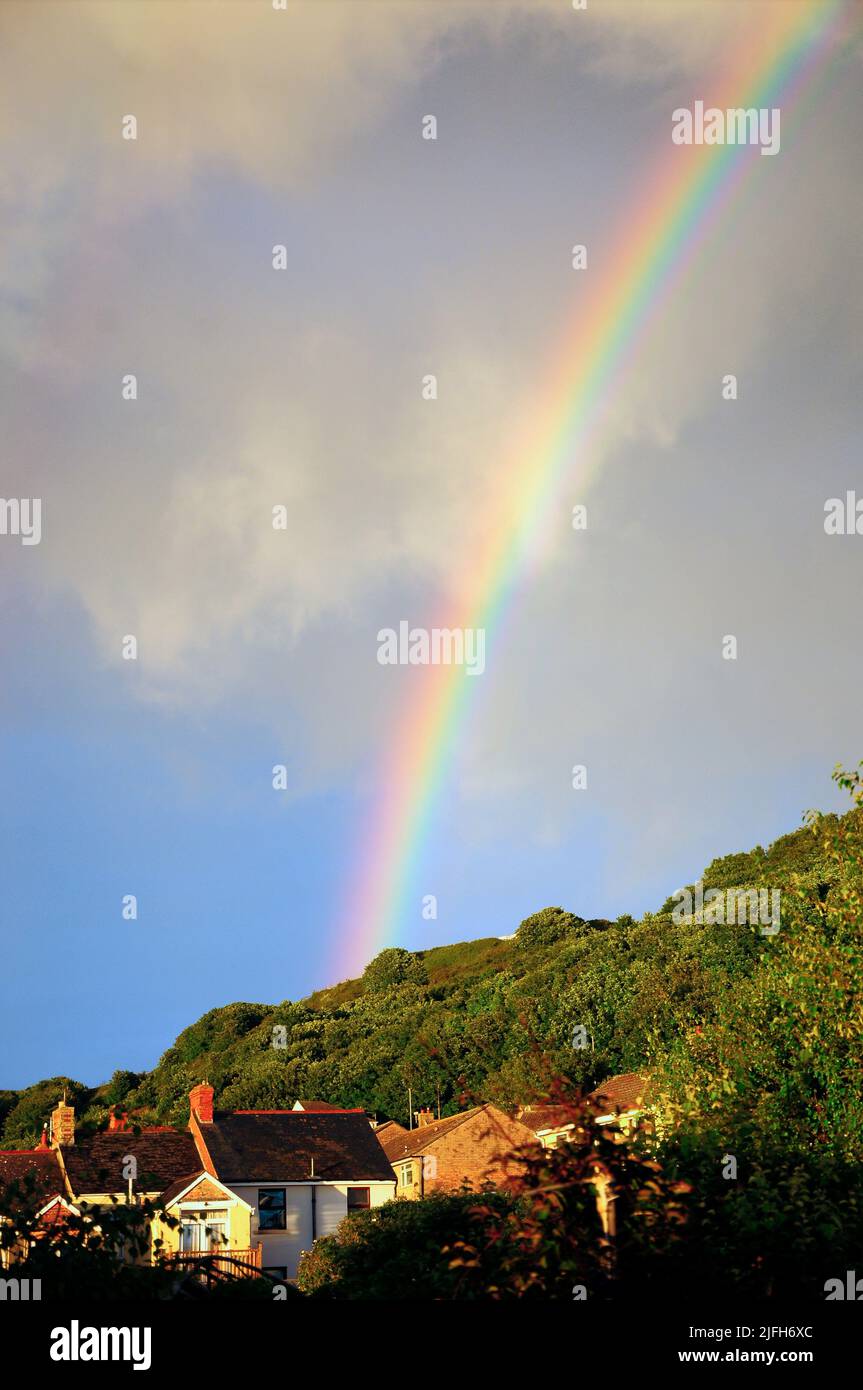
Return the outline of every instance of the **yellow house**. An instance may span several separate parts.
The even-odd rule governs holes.
[[[220,1264],[213,1257],[221,1253],[225,1256],[224,1267],[239,1274],[247,1264],[250,1277],[261,1268],[261,1243],[252,1239],[252,1207],[211,1173],[203,1170],[178,1179],[160,1196],[165,1215],[179,1224],[173,1225],[159,1215],[152,1223],[152,1257],[181,1267],[194,1268],[195,1262],[207,1257],[208,1263]]]

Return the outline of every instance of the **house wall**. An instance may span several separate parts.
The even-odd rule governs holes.
[[[183,1209],[200,1208],[204,1200],[208,1202],[210,1210],[218,1209],[227,1210],[227,1244],[224,1248],[226,1252],[230,1250],[250,1250],[256,1242],[251,1236],[252,1213],[238,1202],[231,1203],[226,1196],[215,1189],[208,1194],[201,1189],[185,1195],[180,1204],[173,1204],[169,1209],[169,1215],[181,1221]],[[158,1216],[151,1224],[151,1234],[154,1251],[158,1239],[163,1240],[162,1253],[177,1252],[180,1248],[181,1233],[179,1226],[172,1229]]]
[[[570,1124],[547,1132],[537,1136],[542,1147],[552,1149],[556,1148],[562,1143],[570,1142],[571,1137],[574,1132],[574,1126]]]
[[[76,1205],[85,1203],[94,1206],[111,1207],[117,1205],[125,1205],[128,1201],[128,1194],[125,1190],[112,1193],[108,1192],[96,1193],[76,1192],[74,1198]],[[142,1192],[136,1189],[133,1194],[133,1202],[137,1203],[143,1200],[156,1201],[160,1195],[158,1191]]]
[[[396,1199],[417,1200],[423,1195],[423,1158],[418,1158],[396,1160],[393,1164],[393,1168],[396,1178]]]
[[[437,1191],[457,1191],[465,1181],[473,1188],[478,1189],[487,1181],[498,1187],[504,1186],[518,1174],[519,1166],[508,1157],[511,1151],[537,1141],[532,1132],[525,1126],[496,1110],[490,1113],[484,1109],[432,1144],[425,1157],[436,1159],[436,1167],[426,1162],[422,1175],[422,1190],[425,1195]]]
[[[114,1193],[104,1192],[75,1193],[75,1203],[79,1208],[83,1208],[85,1204],[91,1208],[98,1207],[110,1209],[114,1206],[128,1205],[128,1191]],[[156,1203],[159,1196],[159,1192],[141,1192],[135,1191],[133,1199],[134,1203],[146,1200]],[[126,1261],[131,1264],[145,1265],[150,1263],[150,1253],[145,1253],[136,1256],[126,1255]],[[91,1210],[87,1214],[91,1216],[98,1222],[98,1214]],[[151,1221],[151,1243],[153,1223]]]
[[[262,1246],[261,1268],[286,1268],[288,1279],[295,1279],[301,1254],[311,1249],[313,1241],[312,1187],[315,1195],[314,1237],[332,1234],[347,1212],[347,1192],[350,1187],[369,1187],[371,1207],[379,1206],[393,1197],[395,1184],[379,1182],[357,1183],[278,1184],[235,1185],[232,1190],[253,1208],[251,1223],[251,1242]],[[258,1229],[258,1193],[261,1188],[282,1188],[286,1191],[285,1229],[269,1231]]]

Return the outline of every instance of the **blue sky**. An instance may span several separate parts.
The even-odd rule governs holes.
[[[568,248],[583,239],[599,261],[648,163],[669,139],[671,109],[706,95],[721,46],[748,42],[760,7],[615,2],[578,16],[559,4],[354,4],[267,6],[4,5],[0,114],[17,117],[2,197],[10,234],[0,289],[2,495],[44,498],[44,536],[37,548],[0,536],[0,775],[1,1087],[62,1073],[96,1085],[118,1067],[144,1070],[205,1010],[239,999],[278,1002],[329,984],[341,901],[411,675],[376,664],[376,631],[431,611],[481,527],[508,440],[547,367],[549,345],[579,303]],[[858,761],[860,537],[825,537],[822,506],[859,479],[862,153],[851,137],[859,114],[859,54],[848,54],[825,98],[758,176],[657,323],[596,444],[588,531],[574,544],[567,499],[488,666],[411,889],[418,906],[398,935],[412,949],[513,931],[527,913],[557,902],[587,917],[650,910],[716,855],[765,843],[797,825],[808,806],[841,807],[828,778],[835,761]],[[573,762],[589,765],[590,795],[578,798],[569,785]],[[139,142],[118,140],[119,113],[139,112]],[[418,386],[427,370],[442,383],[431,415]],[[721,401],[723,372],[739,372],[740,400]],[[720,637],[739,634],[739,662],[721,662]],[[287,536],[268,524],[273,503],[289,506]],[[419,140],[421,116],[438,114],[438,142]],[[139,662],[120,660],[122,635],[139,636]],[[273,273],[270,247],[289,245],[289,270]],[[133,370],[140,399],[123,403],[118,382]],[[421,919],[423,894],[439,898],[438,921]],[[120,917],[125,893],[139,897],[138,921]],[[288,791],[271,789],[275,763],[288,767]]]

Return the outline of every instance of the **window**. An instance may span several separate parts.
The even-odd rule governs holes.
[[[402,1186],[405,1187],[411,1185],[412,1169],[410,1165],[404,1165],[400,1171],[400,1181]]]
[[[355,1211],[367,1209],[370,1207],[370,1189],[367,1187],[350,1187],[347,1193],[347,1209],[348,1213]]]
[[[212,1212],[202,1211],[191,1211],[183,1214],[181,1220],[181,1250],[185,1253],[201,1253],[222,1248],[226,1244],[227,1232],[227,1212],[217,1210]]]
[[[286,1223],[286,1195],[284,1187],[279,1189],[263,1189],[258,1191],[258,1231],[277,1230],[284,1230]]]

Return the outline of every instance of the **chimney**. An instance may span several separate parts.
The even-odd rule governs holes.
[[[203,1124],[209,1124],[213,1122],[213,1109],[214,1089],[206,1083],[201,1083],[192,1089],[190,1093],[190,1109],[192,1114],[196,1115],[199,1122]]]
[[[67,1104],[65,1098],[58,1103],[50,1117],[50,1129],[51,1147],[55,1149],[61,1145],[69,1147],[74,1145],[75,1121],[74,1107]]]
[[[425,1107],[416,1112],[417,1127],[422,1127],[432,1123],[434,1120],[434,1114],[430,1107]]]

